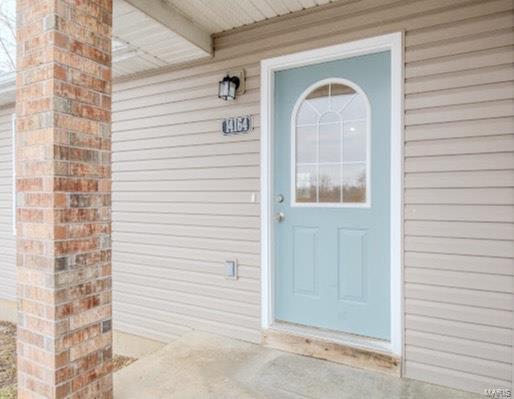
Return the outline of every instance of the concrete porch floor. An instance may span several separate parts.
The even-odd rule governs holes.
[[[224,399],[277,398],[283,399],[302,398],[344,399],[348,398],[399,399],[469,399],[483,397],[411,380],[401,379],[325,361],[287,353],[232,339],[198,332],[194,332],[186,335],[156,352],[141,359],[115,374],[114,381],[115,399],[149,399],[172,398]]]

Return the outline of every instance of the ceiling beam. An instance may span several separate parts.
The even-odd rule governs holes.
[[[213,46],[211,34],[206,30],[195,24],[178,10],[170,4],[162,0],[125,0],[126,2],[182,37],[208,53],[213,54]]]

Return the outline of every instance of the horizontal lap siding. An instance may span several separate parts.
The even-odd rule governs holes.
[[[492,387],[512,387],[513,270],[514,237],[513,210],[514,186],[513,84],[514,74],[512,52],[512,12],[488,13],[489,3],[483,5],[483,16],[440,27],[436,26],[406,31],[405,136],[405,312],[405,376],[479,392]],[[481,58],[486,53],[490,59]]]
[[[12,192],[13,183],[12,168],[13,157],[12,144],[12,115],[14,112],[14,108],[1,108],[0,111],[0,299],[11,300],[15,300],[16,296],[15,245],[15,236],[13,235]]]
[[[215,38],[215,59],[151,76],[117,83],[114,88],[113,121],[113,191],[114,304],[118,328],[167,341],[192,329],[200,329],[258,342],[260,309],[259,204],[251,202],[252,194],[259,191],[259,64],[261,59],[401,30],[405,31],[405,226],[405,376],[478,392],[491,387],[510,386],[512,377],[513,275],[513,112],[512,1],[428,0],[419,1],[363,0],[341,3]],[[217,83],[226,71],[244,67],[247,73],[247,92],[231,104],[216,99]],[[257,128],[248,135],[223,138],[218,129],[222,117],[251,114]],[[240,280],[234,281],[223,279],[223,260],[237,257],[240,264]]]
[[[153,85],[135,81],[137,88],[115,89],[113,109],[113,237],[114,309],[117,328],[133,333],[167,341],[195,328],[256,342],[260,340],[259,264],[259,204],[251,201],[252,193],[259,192],[259,123],[250,135],[224,138],[219,133],[219,118],[234,113],[258,114],[258,67],[247,68],[247,93],[229,109],[224,101],[216,99],[218,76],[209,72],[181,81],[168,74],[163,81]],[[239,280],[224,279],[224,263],[225,259],[237,259],[239,263]]]

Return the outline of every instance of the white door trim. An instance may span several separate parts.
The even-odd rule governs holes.
[[[273,305],[274,301],[273,282],[273,231],[272,220],[273,196],[273,123],[274,73],[281,70],[389,50],[391,51],[391,165],[391,273],[390,287],[391,291],[391,341],[387,345],[387,350],[396,356],[402,356],[403,348],[403,278],[402,268],[403,260],[402,248],[403,226],[403,181],[402,177],[403,161],[403,34],[399,32],[337,45],[261,60],[261,265],[261,325],[263,329],[269,328],[274,320]]]

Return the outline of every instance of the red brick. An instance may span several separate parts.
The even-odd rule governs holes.
[[[17,272],[19,305],[18,364],[18,397],[23,398],[112,398],[112,363],[110,233],[110,194],[111,48],[112,0],[18,0],[17,57],[19,70],[16,78],[17,111],[16,188],[19,199],[17,214]]]

